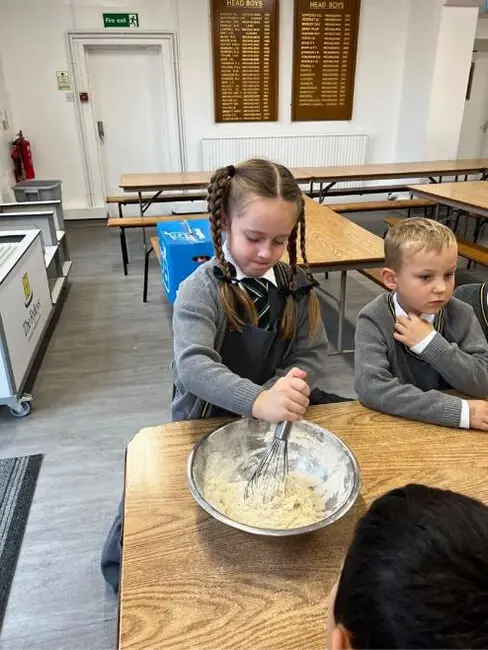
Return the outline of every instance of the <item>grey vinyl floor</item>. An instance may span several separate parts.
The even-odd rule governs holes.
[[[151,259],[149,303],[142,304],[142,259],[140,234],[132,233],[129,242],[131,262],[128,278],[122,274],[117,233],[108,232],[102,223],[70,223],[67,228],[73,263],[69,293],[33,388],[34,408],[30,418],[14,419],[0,407],[0,456],[41,453],[45,455],[0,639],[0,649],[99,650],[115,647],[117,601],[106,589],[99,570],[100,551],[121,493],[124,448],[129,440],[140,428],[168,421],[171,388],[169,365],[172,354],[171,309],[161,296],[157,263]],[[325,369],[322,387],[353,397],[352,355],[331,356]],[[357,311],[381,291],[371,282],[355,273],[349,275],[346,337],[350,340]],[[332,302],[324,305],[324,317],[333,344],[337,319]],[[358,217],[360,224],[382,234],[382,214]],[[337,274],[331,274],[326,287],[337,294],[339,286]],[[486,273],[477,271],[469,277],[486,277]]]

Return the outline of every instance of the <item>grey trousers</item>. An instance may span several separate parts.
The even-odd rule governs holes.
[[[112,524],[108,534],[102,551],[101,560],[101,570],[105,580],[112,587],[117,594],[119,590],[120,574],[122,547],[123,505],[123,499],[120,500],[117,514]]]

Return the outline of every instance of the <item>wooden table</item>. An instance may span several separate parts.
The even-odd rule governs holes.
[[[167,191],[182,190],[189,190],[188,199],[191,200],[192,196],[191,191],[206,188],[208,185],[213,172],[209,171],[197,171],[193,172],[138,173],[134,174],[126,174],[122,175],[119,185],[124,192],[128,192],[137,193],[139,198],[140,216],[142,217],[153,202],[157,200],[163,192]],[[289,168],[298,183],[312,183],[312,178],[306,168]],[[151,191],[152,196],[148,197],[143,194]]]
[[[382,163],[346,166],[310,167],[302,170],[313,178],[312,191],[314,182],[319,183],[319,196],[321,203],[334,185],[339,182],[377,180],[417,178],[427,178],[434,184],[442,181],[443,176],[454,176],[458,181],[458,176],[465,176],[465,180],[471,175],[480,175],[483,180],[488,176],[488,159],[469,159],[465,160],[448,160],[395,163]]]
[[[306,244],[308,261],[314,273],[336,271],[341,271],[340,294],[337,301],[339,309],[337,353],[352,352],[352,350],[344,350],[343,344],[346,300],[347,274],[348,270],[358,270],[377,267],[384,262],[384,243],[382,239],[324,205],[320,204],[305,196],[306,232]]]
[[[488,175],[488,159],[474,159],[470,160],[413,162],[405,163],[383,163],[347,166],[309,167],[290,168],[298,183],[310,183],[310,194],[314,194],[314,183],[319,183],[319,198],[321,203],[334,185],[339,182],[357,180],[372,180],[402,178],[429,178],[431,182],[437,182],[436,177],[441,181],[443,176],[455,176],[464,175],[466,180],[469,175],[480,174],[483,179]],[[165,172],[126,174],[122,175],[119,185],[124,192],[137,193],[139,200],[141,218],[150,206],[166,191],[183,190],[188,191],[188,199],[192,200],[192,191],[207,188],[213,171],[196,171],[194,172]],[[148,197],[148,192],[153,194]]]
[[[206,188],[214,171],[196,171],[194,172],[141,173],[137,174],[126,174],[122,175],[119,186],[126,192],[139,192],[190,189],[199,189]],[[289,168],[297,182],[301,183],[311,181],[312,177],[307,168]]]
[[[388,490],[413,482],[452,489],[488,502],[488,450],[486,434],[421,424],[376,413],[352,402],[311,408],[307,417],[336,433],[349,445],[357,457],[362,473],[361,495],[349,515],[330,527],[307,536],[292,538],[261,538],[232,529],[213,519],[193,501],[186,484],[186,460],[194,442],[221,423],[213,420],[179,423],[143,430],[129,444],[126,461],[125,520],[123,538],[123,562],[120,600],[119,649],[144,650],[151,648],[178,650],[271,649],[322,650],[326,649],[327,596],[336,579],[355,524],[374,499]]]
[[[420,197],[430,199],[447,206],[470,213],[479,217],[488,218],[488,181],[470,181],[468,182],[459,182],[441,183],[434,185],[414,185],[409,188],[412,193]]]

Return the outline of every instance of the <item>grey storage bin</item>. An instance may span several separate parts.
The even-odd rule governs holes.
[[[61,200],[61,180],[26,180],[18,183],[12,188],[17,202],[34,201],[38,201]]]

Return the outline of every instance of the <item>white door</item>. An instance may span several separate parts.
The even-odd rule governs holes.
[[[103,176],[103,190],[105,195],[123,195],[119,185],[121,175],[125,173],[139,173],[161,171],[177,171],[181,169],[180,149],[176,94],[170,51],[158,44],[143,45],[139,44],[127,45],[96,44],[85,46],[92,124],[86,124],[87,128],[92,128],[92,138],[97,144],[97,157]],[[125,206],[124,214],[138,214],[138,207]],[[147,213],[159,211],[156,204]]]
[[[470,98],[466,100],[458,151],[458,158],[464,159],[488,157],[488,140],[487,136],[488,126],[488,53],[478,53],[475,60],[471,87]]]

